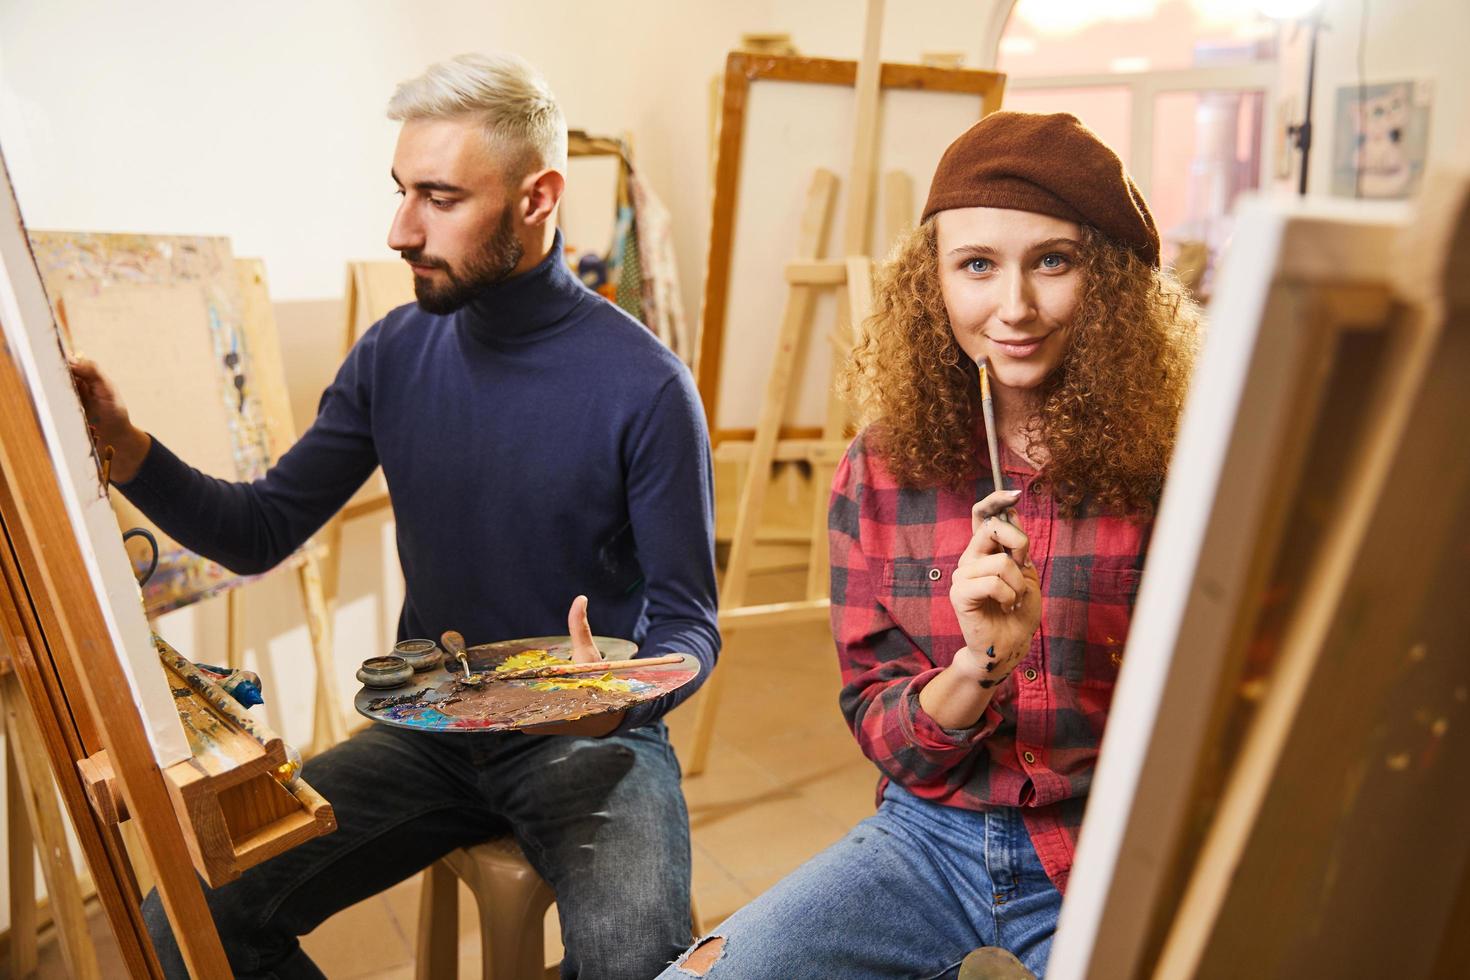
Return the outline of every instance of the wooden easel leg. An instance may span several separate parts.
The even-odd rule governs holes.
[[[812,460],[814,491],[811,558],[808,568],[807,599],[827,598],[829,592],[828,497],[839,459],[826,448],[838,444],[845,438],[848,412],[836,389],[837,375],[858,340],[872,311],[872,261],[865,256],[849,256],[846,260],[846,290],[838,297],[838,315],[832,338],[833,375],[829,395],[820,454],[814,453]]]
[[[883,232],[889,251],[914,225],[913,190],[912,181],[906,172],[895,170],[885,174],[882,182],[884,223]]]
[[[126,854],[135,876],[138,896],[145,895],[152,891],[156,884],[151,868],[146,859],[146,854],[133,821],[129,820],[117,825],[118,839],[121,847]]]
[[[344,518],[339,514],[328,521],[315,537],[324,548],[324,557],[319,566],[323,596],[329,610],[335,606],[340,584],[341,545],[342,541]]]
[[[739,608],[745,601],[757,531],[763,511],[782,420],[786,409],[815,297],[812,285],[791,285],[788,290],[783,318],[740,500],[720,599],[724,608]],[[797,262],[818,258],[831,216],[836,177],[829,171],[817,170],[808,191],[795,254]],[[718,671],[706,680],[696,715],[693,751],[686,771],[692,777],[705,769],[720,689]]]
[[[237,670],[242,666],[244,642],[244,614],[242,588],[235,588],[226,593],[227,609],[227,620],[228,642],[225,666],[230,670]]]
[[[884,0],[866,0],[864,46],[855,81],[856,123],[844,207],[843,254],[847,265],[846,290],[838,294],[838,311],[832,335],[833,382],[852,349],[854,340],[871,310],[871,264],[868,255],[878,145],[881,80],[880,44],[884,11]],[[811,559],[808,566],[807,599],[824,598],[828,593],[829,546],[827,532],[827,497],[835,472],[835,460],[814,460],[814,494]],[[829,444],[844,438],[848,413],[833,384],[829,388],[822,440]]]
[[[689,762],[685,767],[685,774],[691,777],[702,773],[707,765],[715,718],[723,675],[717,670],[710,674],[698,695],[694,729],[694,738]],[[732,631],[724,630],[723,646],[728,649]]]
[[[297,570],[317,674],[312,743],[303,754],[308,757],[316,755],[343,740],[346,734],[345,723],[338,706],[334,688],[335,672],[332,644],[332,626],[324,596],[320,574],[316,558],[309,555]]]
[[[27,700],[11,674],[3,682],[6,742],[9,761],[14,764],[15,784],[24,800],[25,811],[39,847],[42,869],[60,941],[60,945],[70,976],[84,980],[100,980],[101,973],[88,929],[85,906],[66,835],[66,829],[49,775],[49,766],[42,745],[41,736]],[[32,917],[31,936],[34,943],[34,908],[32,883]]]
[[[25,804],[25,797],[16,757],[17,748],[13,745],[7,725],[6,755],[8,876],[9,894],[9,977],[24,978],[34,972],[38,965],[37,943],[38,921],[35,892],[34,869],[35,841]]]

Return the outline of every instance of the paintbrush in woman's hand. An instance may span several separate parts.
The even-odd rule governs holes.
[[[982,402],[982,412],[985,426],[987,446],[991,463],[993,480],[993,491],[998,492],[1005,490],[999,451],[999,442],[994,411],[994,406],[988,378],[987,360],[984,356],[976,358]],[[1010,523],[1015,524],[1011,511],[1007,509],[1001,516]]]

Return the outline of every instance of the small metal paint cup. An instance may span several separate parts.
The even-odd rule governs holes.
[[[405,659],[399,656],[385,656],[367,659],[363,662],[356,674],[358,680],[366,687],[383,689],[397,687],[406,683],[413,677],[414,671]]]
[[[397,642],[393,649],[393,654],[407,662],[416,673],[428,670],[439,665],[442,659],[442,652],[433,640],[425,639],[411,639]]]

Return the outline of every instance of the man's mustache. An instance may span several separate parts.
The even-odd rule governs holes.
[[[447,272],[450,268],[448,262],[438,257],[427,256],[420,250],[401,250],[400,255],[407,262],[421,266],[439,269]]]

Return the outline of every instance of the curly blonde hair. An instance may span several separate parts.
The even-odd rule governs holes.
[[[1038,410],[1026,430],[1028,447],[1044,450],[1041,477],[1065,516],[1093,508],[1120,514],[1151,515],[1161,492],[1194,359],[1201,319],[1198,308],[1175,280],[1085,225],[1080,250],[1081,291],[1063,359],[1038,390]],[[974,482],[986,461],[976,367],[955,340],[940,290],[935,227],[932,217],[900,241],[876,278],[874,310],[841,378],[842,390],[858,409],[861,422],[872,424],[867,444],[904,486],[965,489]]]

